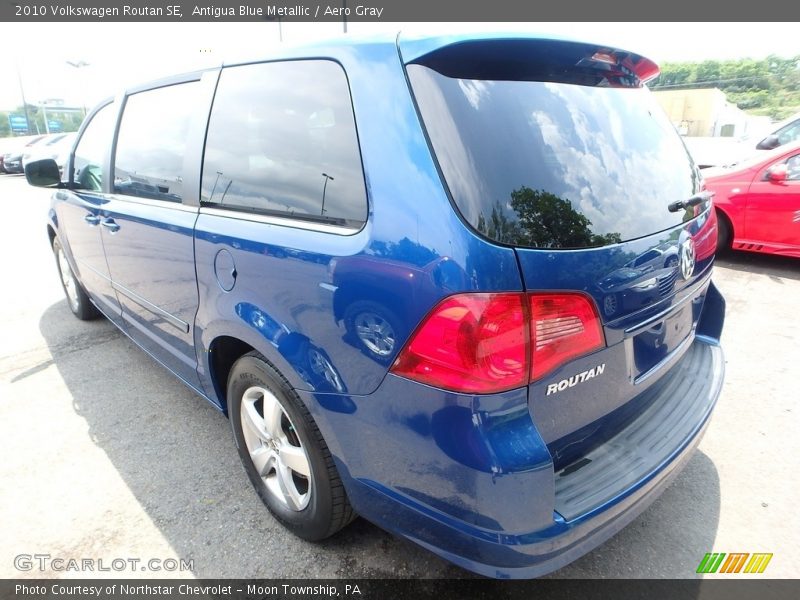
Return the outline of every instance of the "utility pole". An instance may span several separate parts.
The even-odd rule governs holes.
[[[45,126],[45,130],[47,134],[50,134],[48,119],[48,116],[46,110],[46,102],[42,101],[44,102],[41,102],[41,107]]]
[[[31,133],[30,121],[27,102],[25,97],[23,85],[19,68],[17,63],[17,72],[20,89],[26,121],[27,131],[28,135],[32,134]]]
[[[74,61],[65,61],[68,65],[73,67],[77,69],[79,73],[81,68],[89,66],[91,64],[83,60]],[[87,114],[87,109],[85,99],[85,90],[82,84],[82,92],[83,114],[84,120]],[[79,75],[80,83],[84,84],[83,78]]]

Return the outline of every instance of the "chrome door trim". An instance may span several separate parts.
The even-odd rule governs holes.
[[[168,312],[153,304],[127,288],[118,283],[112,281],[112,285],[113,289],[122,294],[140,306],[160,317],[183,333],[189,333],[189,324]]]

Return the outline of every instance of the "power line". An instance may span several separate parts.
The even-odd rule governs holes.
[[[711,84],[718,84],[751,81],[764,78],[769,77],[769,73],[765,75],[757,75],[745,77],[726,79],[717,79],[705,80],[689,81],[681,83],[669,84],[654,84],[652,88],[667,88],[693,86]]]

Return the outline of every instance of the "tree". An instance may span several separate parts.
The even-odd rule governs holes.
[[[771,55],[761,60],[745,59],[719,61],[708,60],[698,63],[685,62],[677,63],[663,63],[661,70],[661,75],[649,86],[653,89],[670,89],[716,87],[725,92],[729,100],[742,109],[755,114],[768,115],[775,119],[784,118],[800,110],[800,55],[786,58]]]
[[[0,137],[7,137],[11,136],[11,132],[9,123],[8,118],[10,113],[2,111],[4,112],[0,112]]]
[[[570,201],[543,190],[534,190],[525,185],[511,192],[510,205],[516,214],[516,220],[509,219],[500,203],[496,202],[488,219],[480,215],[477,228],[491,238],[508,244],[542,248],[571,248],[599,246],[621,242],[620,233],[594,234],[591,229],[592,222],[584,215],[574,209]]]

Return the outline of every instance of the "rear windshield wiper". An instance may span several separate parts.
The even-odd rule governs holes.
[[[713,197],[714,193],[709,191],[703,191],[693,196],[686,200],[681,200],[673,202],[668,205],[668,210],[671,212],[677,212],[680,210],[695,206],[709,200]]]

